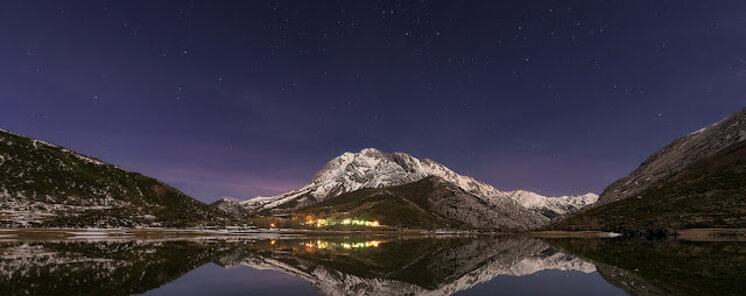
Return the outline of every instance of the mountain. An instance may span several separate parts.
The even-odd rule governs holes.
[[[500,210],[497,215],[517,218],[508,224],[513,225],[515,221],[530,221],[529,225],[546,224],[550,218],[562,215],[594,202],[598,197],[593,194],[559,198],[542,196],[532,192],[517,190],[504,192],[468,176],[459,175],[441,164],[428,159],[421,160],[404,153],[385,153],[372,148],[366,148],[357,153],[345,153],[328,162],[321,171],[314,175],[310,183],[304,187],[276,196],[254,198],[240,203],[251,213],[264,216],[290,213],[361,189],[386,188],[418,182],[428,177],[436,177],[450,185],[444,187],[461,191],[470,200],[484,205],[471,210],[480,211],[492,208]],[[381,191],[362,192],[359,196],[367,196],[380,193]],[[468,217],[451,217],[463,221]],[[434,205],[422,208],[431,209],[438,206]],[[520,219],[516,214],[524,214]],[[441,210],[438,215],[445,215]],[[459,213],[463,208],[454,211]]]
[[[599,196],[593,193],[587,193],[582,195],[578,195],[554,197],[545,197],[529,191],[517,190],[508,193],[509,197],[515,200],[524,207],[530,209],[540,212],[543,215],[549,218],[556,218],[571,213],[594,203],[598,200]]]
[[[234,198],[228,197],[224,197],[210,204],[210,206],[218,209],[231,215],[235,217],[246,217],[250,216],[250,212],[240,204],[240,200]]]
[[[171,226],[175,227],[228,222],[233,218],[204,204],[161,182],[134,172],[130,172],[88,156],[82,155],[61,147],[0,129],[0,225],[7,227],[29,226],[96,227]]]
[[[746,227],[746,140],[746,108],[715,124],[679,139],[650,156],[643,164],[629,175],[609,186],[600,197],[599,204],[561,221],[551,228],[573,230],[603,230],[653,234],[658,233],[663,234],[683,228],[738,227]]]
[[[324,217],[328,220],[341,220],[346,217],[354,217],[359,220],[378,221],[383,225],[400,228],[435,229],[478,229],[489,230],[493,229],[526,231],[544,225],[548,219],[537,212],[523,207],[509,199],[496,198],[488,202],[439,177],[430,176],[415,182],[402,185],[379,188],[362,189],[346,193],[295,211],[298,216]]]
[[[627,176],[620,179],[608,186],[600,196],[598,202],[592,207],[598,207],[619,200],[637,196],[652,185],[672,177],[693,163],[712,157],[723,149],[746,139],[746,107],[710,126],[706,127],[680,138],[649,156],[640,166]]]

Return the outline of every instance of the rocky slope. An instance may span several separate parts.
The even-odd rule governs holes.
[[[692,164],[667,179],[653,183],[635,196],[590,209],[561,221],[552,227],[560,229],[575,230],[604,230],[620,232],[633,232],[630,234],[664,235],[684,228],[746,228],[746,140],[725,148],[715,155]]]
[[[345,153],[327,163],[325,167],[314,176],[309,184],[301,188],[276,196],[254,198],[240,203],[253,213],[268,215],[291,212],[338,196],[345,193],[367,188],[383,188],[416,182],[430,176],[437,177],[459,188],[486,203],[500,207],[512,203],[512,209],[527,209],[541,213],[548,218],[564,214],[594,202],[598,196],[591,194],[561,198],[541,196],[535,193],[521,190],[502,192],[489,185],[467,176],[460,175],[434,161],[427,159],[420,160],[406,153],[384,153],[372,148],[367,148],[357,153]]]
[[[561,221],[551,227],[556,229],[626,231],[631,234],[662,235],[684,228],[717,228],[746,227],[746,140],[746,108],[711,126],[679,139],[654,154],[630,175],[610,185],[601,197],[599,204]]]
[[[640,166],[627,176],[609,185],[600,196],[594,207],[604,205],[619,200],[631,197],[635,197],[653,184],[671,177],[675,175],[691,164],[713,156],[724,148],[746,139],[746,107],[710,126],[699,130],[678,139],[648,157]]]
[[[103,162],[48,143],[0,130],[0,225],[13,227],[26,226],[109,227],[157,226],[187,226],[205,223],[225,223],[231,219],[225,214],[189,197],[177,190],[156,180]]]

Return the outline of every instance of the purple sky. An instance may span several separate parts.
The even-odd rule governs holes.
[[[275,194],[304,185],[331,157],[373,146],[387,152],[399,151],[438,161],[460,173],[470,175],[503,190],[524,189],[555,195],[600,191],[611,182],[633,170],[648,155],[678,137],[715,122],[746,105],[746,2],[742,1],[647,1],[383,1],[253,1],[244,5],[234,1],[4,1],[0,2],[0,127],[68,147],[103,160],[162,180],[207,203],[225,195],[240,198]]]

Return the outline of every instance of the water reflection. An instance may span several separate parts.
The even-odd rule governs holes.
[[[653,241],[649,240],[594,240],[572,239],[555,239],[550,242],[576,254],[594,264],[604,279],[631,295],[744,295],[746,291],[746,241],[717,241],[711,242],[672,240]]]
[[[468,294],[482,292],[508,294],[538,287],[557,287],[564,290],[529,290],[538,293],[553,295],[570,294],[584,291],[588,294],[681,295],[727,294],[743,291],[743,249],[736,243],[699,243],[694,245],[678,242],[673,245],[669,242],[645,243],[631,241],[554,239],[546,241],[524,236],[511,237],[319,237],[259,239],[230,239],[87,241],[30,242],[26,241],[0,242],[0,295],[127,295],[145,293],[157,295],[179,295],[185,292],[177,287],[187,285],[191,294],[214,293],[220,291],[263,293],[285,291],[291,294],[311,291],[304,284],[290,285],[300,279],[312,286],[316,293],[324,295],[448,295],[459,292]],[[699,272],[679,270],[693,261],[706,267]],[[526,279],[533,283],[527,287],[503,279]],[[229,284],[224,283],[227,273],[237,278]],[[219,291],[211,283],[221,282]],[[276,280],[255,281],[259,278],[272,278]],[[720,270],[727,267],[737,269],[729,271]],[[671,280],[684,276],[682,281]]]
[[[282,240],[266,243],[270,246],[261,246],[265,242],[256,242],[255,251],[239,257],[220,258],[217,262],[224,266],[241,265],[263,270],[276,270],[301,278],[311,283],[323,295],[403,295],[407,294],[428,295],[449,295],[489,280],[500,275],[523,276],[544,270],[555,269],[588,273],[596,271],[594,265],[562,252],[557,248],[536,239],[525,237],[493,239],[459,238],[442,239],[430,238],[412,238],[365,240],[358,240],[346,238],[314,240],[310,241]]]

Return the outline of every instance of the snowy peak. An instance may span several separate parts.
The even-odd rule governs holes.
[[[588,205],[595,203],[598,199],[599,195],[592,193],[588,193],[581,195],[577,195],[554,197],[548,197],[542,196],[533,192],[520,190],[516,190],[508,193],[511,198],[515,199],[518,203],[527,208],[541,212],[551,218],[571,212]]]
[[[399,152],[385,153],[374,148],[366,148],[356,153],[346,152],[328,162],[312,179],[308,185],[287,193],[271,197],[259,197],[240,203],[252,211],[270,210],[277,211],[278,207],[285,211],[290,211],[346,193],[365,188],[378,188],[401,185],[418,181],[430,176],[438,177],[457,186],[491,204],[497,204],[507,200],[532,210],[543,212],[551,212],[555,215],[561,215],[595,201],[598,197],[592,194],[580,196],[555,198],[542,196],[528,191],[520,191],[502,192],[487,184],[468,176],[460,175],[441,164],[429,159],[418,159],[408,154]]]
[[[420,160],[408,154],[399,152],[391,153],[384,153],[374,148],[366,148],[357,153],[347,152],[329,162],[312,180],[312,184],[319,184],[338,183],[346,185],[344,192],[365,188],[374,188],[399,185],[417,181],[429,176],[436,176],[453,183],[472,193],[483,196],[491,195],[500,192],[490,186],[467,176],[459,175],[441,164],[429,159]]]
[[[470,177],[459,175],[442,165],[431,160],[420,160],[408,154],[398,152],[394,153],[384,153],[374,148],[366,148],[357,153],[347,152],[329,161],[322,170],[315,174],[310,184],[293,191],[273,197],[258,197],[242,203],[249,207],[271,208],[287,202],[310,200],[321,201],[334,196],[364,188],[377,188],[401,185],[418,181],[429,176],[436,176],[453,183],[472,193],[481,196],[496,194],[497,190],[486,184],[477,181]]]
[[[227,196],[223,196],[220,200],[220,201],[227,202],[240,202],[241,200],[236,198]]]

